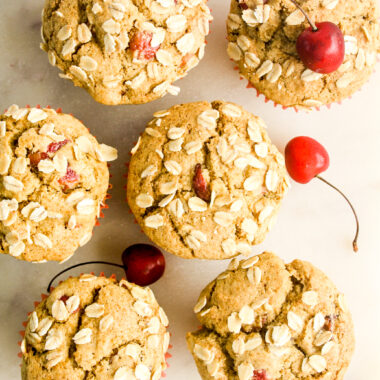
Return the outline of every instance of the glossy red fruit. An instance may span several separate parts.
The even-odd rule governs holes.
[[[314,30],[313,27],[309,27],[302,32],[298,38],[296,46],[299,57],[307,68],[318,73],[326,74],[334,72],[340,67],[343,62],[345,54],[345,50],[344,37],[342,32],[336,24],[329,22],[322,22],[315,25],[318,30]]]
[[[146,244],[137,244],[129,247],[122,253],[122,259],[126,276],[128,281],[141,286],[146,286],[155,282],[161,278],[165,270],[165,259],[160,250],[153,246]]]
[[[290,140],[285,149],[285,159],[288,172],[292,179],[297,182],[305,184],[312,180],[316,176],[327,169],[329,166],[329,156],[325,148],[317,141],[307,136],[300,136]]]

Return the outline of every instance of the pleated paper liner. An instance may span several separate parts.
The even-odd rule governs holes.
[[[18,346],[20,347],[20,350],[18,354],[17,353],[18,358],[22,359],[23,355],[22,350],[23,350],[22,346],[24,345],[25,331],[28,322],[27,320],[23,322],[22,321],[23,330],[19,331],[19,333],[22,338],[22,340],[18,342]],[[34,302],[34,307],[33,311],[32,311],[27,314],[29,318],[30,315],[36,308],[41,302],[48,298],[49,294],[42,293],[40,296],[40,300]],[[166,367],[169,368],[170,366],[168,362],[169,359],[172,358],[172,354],[168,351],[174,347],[170,344],[169,343],[169,348],[165,355],[165,357]],[[111,274],[108,278],[117,280],[117,278],[116,274]],[[100,272],[99,277],[108,277],[106,276],[105,276],[104,272]],[[163,371],[161,376],[162,378],[166,377],[166,373]],[[95,276],[95,272],[90,272],[90,274]],[[51,287],[51,291],[53,291],[55,287]],[[58,283],[60,284],[65,280],[63,280]],[[85,273],[81,273],[79,276],[83,275]],[[67,278],[71,278],[74,276],[70,276]],[[124,276],[121,280],[125,280]],[[21,368],[21,363],[20,366]]]
[[[281,107],[283,110],[292,109],[297,113],[301,111],[306,111],[306,112],[315,110],[320,112],[322,107],[326,107],[331,110],[331,106],[336,104],[338,105],[342,105],[342,102],[346,99],[352,99],[352,95],[340,101],[327,104],[324,104],[320,106],[314,106],[310,107],[302,106],[285,106],[278,103],[270,99],[264,94],[257,89],[250,81],[239,73],[240,80],[246,80],[247,82],[246,89],[252,89],[256,91],[256,97],[259,98],[260,96],[264,97],[265,103],[271,102],[274,107]],[[233,69],[239,72],[239,69],[235,62],[231,58],[230,60],[235,65]],[[376,62],[380,62],[380,58],[378,57]],[[357,92],[361,91],[362,87],[357,91]],[[371,75],[376,71],[375,69]],[[362,85],[364,86],[368,81]]]
[[[99,215],[96,216],[95,226],[99,226],[100,224],[100,219],[103,219],[105,216],[103,210],[105,210],[109,208],[107,204],[107,200],[111,199],[112,197],[110,193],[108,191],[112,191],[113,185],[109,182],[108,189],[108,190],[104,199],[101,203]],[[40,107],[42,106],[38,104],[34,108],[41,109],[54,109],[58,114],[59,114],[63,113],[62,108],[59,108],[55,109],[53,108],[49,105],[45,107]],[[63,263],[69,260],[72,256],[70,256],[62,261],[59,263]],[[29,109],[32,108],[29,104],[24,107]],[[107,164],[108,168],[110,168],[112,164],[108,163]],[[109,178],[111,179],[113,174],[109,174]],[[68,114],[74,117],[75,117],[72,113]],[[86,129],[90,132],[89,128]],[[3,111],[6,112],[7,110]]]

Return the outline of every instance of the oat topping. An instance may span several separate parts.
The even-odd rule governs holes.
[[[148,6],[150,12],[148,16],[143,8],[131,3],[98,1],[89,7],[81,0],[78,9],[73,9],[70,13],[69,19],[63,17],[57,20],[54,16],[57,12],[64,14],[64,4],[58,4],[58,10],[54,10],[47,4],[43,17],[42,49],[48,52],[49,62],[63,70],[61,75],[73,81],[75,85],[83,87],[98,101],[105,104],[130,104],[145,103],[167,94],[178,95],[179,88],[171,85],[174,81],[183,77],[192,68],[196,66],[204,54],[205,38],[209,32],[209,22],[213,19],[204,0],[194,1],[185,0],[180,2],[169,0],[151,1]],[[118,66],[123,68],[118,78],[113,78],[107,67]]]
[[[242,188],[247,198],[259,196],[269,191],[276,194],[281,193],[288,187],[284,167],[284,160],[280,160],[278,151],[271,144],[264,131],[262,120],[249,114],[240,107],[232,103],[215,102],[211,105],[204,103],[199,103],[203,107],[193,112],[195,125],[189,128],[175,121],[174,115],[170,109],[155,114],[155,119],[148,126],[133,157],[128,178],[128,198],[133,211],[149,236],[170,227],[171,222],[183,243],[182,249],[192,256],[202,255],[204,250],[214,248],[214,254],[230,257],[240,253],[250,254],[251,246],[261,239],[263,226],[267,227],[275,210],[275,203],[270,199],[262,199],[263,204],[251,205],[242,198]],[[213,223],[212,231],[206,231],[198,227],[198,220],[191,217],[198,218],[203,223]],[[218,179],[214,172],[216,167],[222,167],[229,166],[225,174]],[[237,171],[232,175],[238,179],[230,185],[227,172],[231,171],[230,167]],[[132,181],[135,171],[137,167],[138,185],[133,185]],[[195,235],[194,230],[201,231],[207,240]],[[260,281],[260,275],[257,270],[255,281]],[[221,130],[221,136],[216,137],[216,130]],[[211,136],[205,145],[206,136]],[[191,189],[187,187],[190,179]],[[138,210],[133,207],[134,202]],[[143,220],[139,220],[139,213]],[[154,154],[149,154],[150,149]]]
[[[216,378],[228,377],[233,372],[239,379],[266,378],[292,378],[315,377],[319,374],[333,378],[345,372],[353,352],[353,339],[352,322],[349,313],[341,311],[337,299],[340,295],[330,280],[321,272],[309,263],[298,260],[286,265],[276,256],[270,253],[265,253],[239,262],[235,258],[231,261],[227,271],[222,273],[202,291],[194,310],[202,326],[200,330],[187,335],[188,344],[201,374],[206,370],[210,374],[210,363],[218,363]],[[335,316],[340,312],[338,325],[325,324],[325,315],[335,308]],[[249,275],[255,269],[260,269],[263,279],[258,285],[249,280]],[[319,303],[314,307],[320,310],[315,313],[314,309],[300,300],[315,299],[317,294]],[[306,289],[313,283],[313,290]]]
[[[99,192],[93,194],[97,201],[103,200],[107,190],[107,168],[98,163],[113,160],[118,156],[116,150],[103,144],[99,145],[94,138],[90,138],[86,128],[71,116],[57,113],[50,109],[30,108],[22,109],[13,104],[2,117],[1,125],[4,125],[4,133],[9,140],[16,133],[14,120],[18,121],[17,132],[17,143],[14,147],[7,147],[6,154],[0,156],[0,182],[3,186],[4,198],[0,203],[0,230],[5,236],[17,231],[18,239],[3,245],[3,252],[32,262],[43,262],[47,259],[63,259],[72,255],[82,239],[75,234],[84,228],[88,229],[94,225],[96,214],[94,200],[79,199],[71,201],[78,193],[70,190],[80,182],[86,185],[90,195],[95,191],[94,170],[97,165],[99,172],[104,174],[104,180],[99,182]],[[62,238],[62,232],[57,232],[61,225],[69,226],[68,231],[74,232],[74,238]],[[80,157],[73,153],[77,146],[75,141],[85,154]],[[79,228],[75,221],[77,212],[88,218],[81,218]],[[65,136],[68,123],[73,127],[69,136]],[[66,193],[69,193],[67,200],[74,208],[68,209],[65,201]],[[44,228],[52,219],[56,221],[54,227]],[[86,179],[80,176],[82,170],[86,170]],[[72,138],[72,132],[81,137]],[[62,196],[62,202],[57,201]]]
[[[274,3],[248,0],[232,0],[230,12],[227,21],[228,39],[227,52],[230,58],[236,62],[240,73],[261,93],[276,103],[299,109],[308,109],[339,101],[349,96],[360,88],[372,73],[375,63],[372,58],[380,48],[380,30],[378,26],[379,12],[377,3],[371,0],[367,7],[363,7],[360,1],[353,0],[360,20],[352,14],[352,4],[338,0],[314,0],[308,2],[306,11],[312,19],[321,20],[321,12],[329,14],[328,20],[338,25],[345,34],[345,60],[340,69],[333,73],[324,75],[308,70],[297,57],[296,42],[299,35],[307,23],[305,16],[291,1]],[[306,98],[314,101],[307,102]],[[342,75],[346,72],[347,76]]]
[[[55,377],[62,376],[62,367],[56,365],[65,361],[65,370],[74,370],[84,376],[86,371],[93,366],[97,370],[103,366],[103,358],[112,358],[116,364],[112,367],[116,378],[124,379],[126,375],[134,375],[136,379],[142,379],[159,378],[166,365],[164,356],[169,344],[169,334],[165,333],[165,327],[168,323],[166,315],[156,302],[152,294],[147,298],[147,291],[125,281],[126,287],[119,287],[114,280],[105,278],[85,275],[81,278],[92,278],[92,282],[79,282],[77,278],[72,278],[59,285],[47,299],[43,301],[31,315],[27,326],[23,351],[25,371],[32,371],[39,367],[42,375],[46,370]],[[140,310],[142,315],[134,319],[124,318],[132,308]],[[65,309],[65,321],[62,315],[57,323],[49,315],[48,304],[52,305],[53,315],[61,315]],[[76,346],[75,354],[70,348],[70,343],[66,344],[69,337]],[[76,318],[78,310],[83,310],[82,322]],[[65,295],[74,288],[77,294],[71,296]],[[40,354],[44,356],[42,361],[36,357]],[[143,320],[147,314],[152,318]],[[96,339],[97,347],[91,345]],[[150,351],[149,348],[155,347],[154,352]],[[38,349],[38,355],[32,352]],[[139,344],[133,342],[138,338]],[[125,361],[129,355],[129,360]],[[120,364],[120,359],[124,364]]]

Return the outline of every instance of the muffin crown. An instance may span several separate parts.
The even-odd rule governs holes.
[[[142,288],[123,280],[118,283],[116,280],[90,275],[83,275],[78,278],[69,278],[52,291],[48,298],[39,304],[34,312],[30,315],[23,344],[23,355],[22,376],[23,380],[40,378],[49,379],[67,378],[81,379],[90,371],[92,379],[122,379],[134,376],[139,379],[159,379],[165,366],[165,356],[169,342],[169,335],[166,331],[168,320],[163,310],[158,304],[150,288]]]

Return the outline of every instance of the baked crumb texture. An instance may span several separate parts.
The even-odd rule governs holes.
[[[205,0],[74,0],[46,0],[43,16],[42,41],[41,48],[48,53],[49,62],[61,70],[60,77],[72,80],[76,86],[84,87],[97,102],[110,105],[146,103],[161,97],[168,93],[177,96],[181,89],[172,83],[185,76],[189,70],[196,66],[203,57],[205,48],[205,38],[209,32],[209,22],[213,19]]]
[[[29,317],[24,340],[21,347],[23,353],[22,380],[34,380],[41,379],[50,380],[65,379],[80,380],[84,379],[115,380],[158,380],[166,366],[165,361],[165,354],[168,348],[170,336],[166,329],[168,320],[163,310],[156,301],[150,288],[142,288],[123,280],[119,284],[116,280],[90,275],[83,275],[78,278],[69,278],[52,291],[48,298],[39,304]]]
[[[70,115],[59,113],[51,109],[23,108],[13,105],[0,118],[0,253],[4,253],[26,261],[43,262],[50,260],[62,261],[69,258],[77,248],[84,245],[90,240],[95,222],[107,193],[109,178],[107,162],[117,159],[117,150],[104,144],[99,144],[83,124]]]
[[[271,253],[265,253],[242,261],[232,260],[227,270],[221,274],[202,291],[194,310],[203,328],[187,335],[188,346],[193,356],[202,379],[249,380],[287,380],[310,379],[338,380],[342,379],[350,362],[354,347],[353,323],[343,296],[323,273],[308,262],[296,260],[286,266],[280,258]]]
[[[345,61],[336,72],[329,74],[319,74],[306,68],[299,58],[296,49],[296,42],[299,35],[309,24],[303,15],[290,0],[269,0],[264,2],[259,0],[239,0],[232,0],[227,22],[228,38],[228,55],[238,66],[240,73],[261,93],[276,103],[289,107],[303,108],[307,109],[341,101],[359,90],[373,72],[380,49],[380,35],[378,2],[374,0],[299,0],[298,2],[316,23],[326,21],[334,22],[343,31],[345,42]]]
[[[242,253],[250,255],[252,245],[261,243],[274,222],[277,212],[289,186],[289,179],[285,169],[283,156],[271,142],[266,132],[264,121],[235,104],[218,101],[212,103],[201,102],[178,105],[164,111],[157,111],[133,151],[129,168],[127,192],[128,202],[139,224],[152,241],[169,252],[185,258],[216,259],[230,258]],[[196,181],[199,185],[206,184],[207,190],[197,191],[194,184],[197,168],[201,169],[203,179]]]

